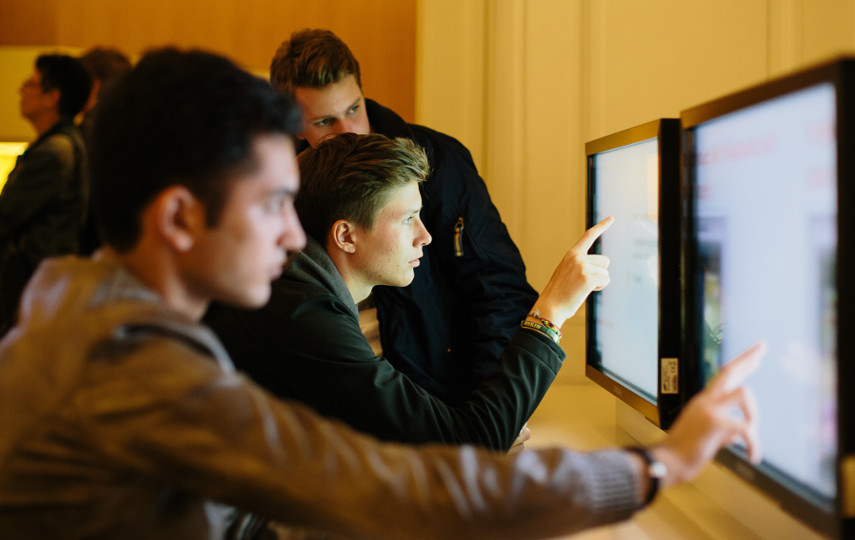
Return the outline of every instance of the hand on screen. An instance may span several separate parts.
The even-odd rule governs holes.
[[[567,252],[555,271],[535,304],[534,308],[539,310],[540,316],[549,320],[559,327],[578,310],[592,291],[602,290],[609,282],[608,266],[610,261],[607,256],[587,253],[592,245],[614,222],[614,218],[609,216],[586,231],[575,245]]]
[[[749,457],[755,463],[760,461],[760,449],[757,434],[757,407],[753,393],[744,385],[744,381],[756,370],[767,348],[763,342],[754,345],[723,367],[704,389],[690,401],[677,419],[663,443],[652,449],[657,458],[667,466],[668,474],[664,480],[666,485],[688,481],[697,476],[705,465],[714,457],[718,450],[737,441],[743,442],[746,446]]]

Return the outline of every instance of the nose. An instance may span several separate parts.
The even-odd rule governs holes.
[[[431,243],[432,237],[426,228],[421,220],[419,220],[420,228],[420,233],[417,237],[417,245],[421,246],[425,246]]]
[[[306,236],[293,205],[288,205],[284,212],[283,219],[283,227],[279,239],[278,246],[289,252],[296,252],[300,251],[305,247],[306,241]]]
[[[333,126],[333,132],[337,135],[345,133],[349,133],[353,132],[350,121],[346,119],[339,119]]]

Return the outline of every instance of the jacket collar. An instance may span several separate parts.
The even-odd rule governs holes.
[[[399,115],[390,109],[381,105],[375,101],[370,99],[366,99],[366,109],[372,132],[381,134],[390,138],[401,137],[413,139],[413,134],[411,128]]]
[[[293,256],[287,265],[283,274],[283,278],[301,281],[316,281],[333,294],[344,304],[348,307],[352,315],[358,319],[358,308],[340,273],[322,245],[313,238],[307,235],[307,242],[303,251]]]
[[[25,153],[32,148],[37,146],[46,139],[56,134],[61,133],[69,134],[71,132],[76,129],[72,121],[66,119],[62,119],[52,126],[29,145]]]

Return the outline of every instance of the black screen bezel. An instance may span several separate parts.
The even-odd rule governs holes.
[[[680,250],[681,234],[680,153],[680,123],[678,119],[666,118],[650,122],[591,141],[586,144],[587,168],[587,199],[586,224],[588,228],[594,225],[594,210],[596,198],[596,176],[593,164],[597,154],[655,138],[658,143],[659,181],[659,293],[658,297],[659,309],[657,374],[658,388],[655,404],[648,399],[648,394],[627,381],[603,368],[596,351],[596,305],[593,298],[588,299],[586,305],[586,376],[643,415],[656,426],[666,430],[676,417],[687,396],[685,381],[691,379],[681,359],[681,319]],[[677,393],[662,394],[661,358],[675,358],[677,363],[679,389]],[[599,240],[592,248],[591,253],[601,253]]]

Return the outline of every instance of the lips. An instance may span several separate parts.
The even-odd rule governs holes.
[[[279,263],[272,266],[270,270],[271,279],[276,279],[281,276],[284,270],[285,261],[284,260]]]

